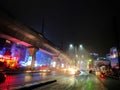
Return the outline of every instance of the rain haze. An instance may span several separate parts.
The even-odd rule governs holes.
[[[119,31],[119,26],[118,28],[119,22],[119,6],[117,2],[113,1],[114,2],[109,2],[101,0],[89,0],[91,1],[83,0],[34,0],[0,0],[0,7],[6,12],[10,15],[18,20],[27,26],[32,28],[39,33],[42,33],[45,37],[56,45],[64,50],[67,49],[67,48],[70,43],[78,45],[79,44],[83,44],[84,47],[90,52],[95,52],[101,55],[105,55],[105,54],[109,53],[110,48],[116,45],[116,39],[120,36],[116,36]]]

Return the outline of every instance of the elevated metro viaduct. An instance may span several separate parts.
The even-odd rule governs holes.
[[[10,17],[5,13],[1,11],[0,12],[0,37],[11,41],[17,43],[18,43],[27,47],[28,47],[29,52],[32,57],[32,59],[31,68],[33,69],[35,65],[35,54],[37,50],[41,50],[53,56],[54,58],[54,56],[61,57],[64,61],[65,62],[69,63],[70,65],[71,63],[71,61],[67,55],[65,55],[63,51],[58,48],[45,38],[42,34],[35,32],[34,31],[34,30],[22,24],[16,20],[12,20],[14,19]]]

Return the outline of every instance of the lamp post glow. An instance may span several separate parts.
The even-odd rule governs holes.
[[[71,49],[73,49],[73,44],[70,44],[69,47]]]
[[[81,43],[79,46],[80,50],[83,50],[83,45]]]
[[[73,55],[72,53],[70,56],[75,59],[75,63],[74,61],[75,65],[75,67],[79,65],[77,65],[78,63],[77,62],[80,56],[79,53],[82,49],[83,51],[83,45],[81,44],[78,46],[76,46],[72,44],[69,45],[69,50],[73,53],[75,54]],[[74,57],[72,57],[72,56],[73,56]]]

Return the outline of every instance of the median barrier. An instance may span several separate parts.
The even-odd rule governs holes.
[[[47,81],[39,83],[36,82],[36,83],[27,84],[22,86],[12,88],[11,90],[25,90],[23,89],[31,90],[36,88],[39,87],[50,84],[57,82],[57,80],[50,80],[48,81]]]

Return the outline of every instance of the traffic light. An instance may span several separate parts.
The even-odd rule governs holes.
[[[89,59],[89,62],[92,62],[92,59]]]

